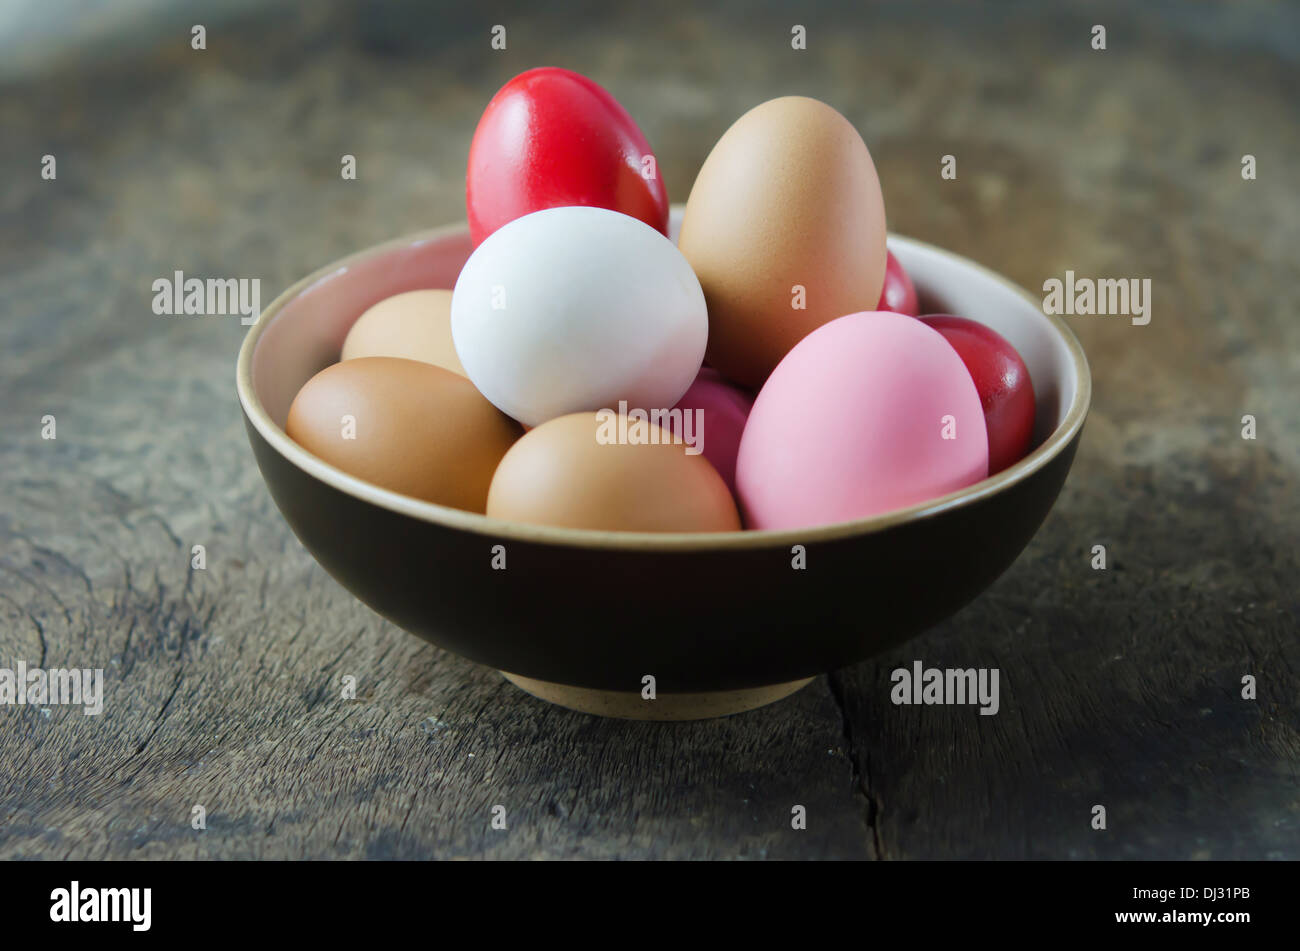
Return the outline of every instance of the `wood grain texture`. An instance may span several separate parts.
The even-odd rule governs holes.
[[[1300,76],[1295,13],[1261,2],[1190,16],[1177,4],[1082,4],[1044,15],[1038,5],[833,4],[803,13],[809,50],[790,50],[791,16],[774,6],[615,12],[446,13],[335,2],[304,15],[223,23],[195,53],[185,32],[155,49],[60,66],[0,88],[0,125],[6,130],[0,279],[0,664],[106,668],[106,711],[0,707],[0,857],[347,857],[1300,858],[1300,554],[1300,422],[1296,164],[1300,143],[1291,94]],[[385,238],[462,218],[464,156],[479,111],[505,78],[543,63],[579,68],[612,89],[644,127],[676,201],[719,134],[745,109],[776,94],[813,94],[839,107],[862,131],[879,166],[891,228],[971,256],[1032,289],[1069,268],[1084,276],[1152,278],[1153,322],[1072,318],[1093,366],[1095,402],[1074,471],[1052,515],[1018,563],[971,607],[898,651],[819,680],[786,702],[736,718],[689,724],[609,722],[551,707],[379,620],[318,569],[278,517],[253,465],[234,396],[233,363],[242,331],[237,318],[169,319],[151,313],[151,281],[172,274],[261,278],[264,300],[320,264]],[[889,672],[918,658],[931,666],[1000,668],[1001,711],[891,705]],[[1108,50],[1089,49],[1090,24],[1108,25]],[[493,22],[508,25],[508,51],[488,48]],[[941,155],[957,156],[958,180],[939,180]],[[1109,570],[1090,570],[1092,545],[1108,546]],[[357,155],[358,180],[339,179],[342,154]],[[1240,159],[1257,155],[1259,180],[1242,182]],[[39,179],[44,153],[58,157],[58,180]],[[190,570],[191,545],[207,546],[207,570]],[[1257,417],[1258,440],[1239,438],[1244,413]],[[1244,674],[1259,678],[1258,700],[1240,698]],[[807,806],[807,831],[789,828],[794,804]],[[1109,810],[1104,833],[1088,825],[1096,803]],[[357,677],[358,700],[341,699],[340,678]],[[43,415],[56,416],[58,439],[40,439]],[[193,805],[206,807],[207,831],[190,828]],[[492,806],[505,806],[507,829],[491,829]]]

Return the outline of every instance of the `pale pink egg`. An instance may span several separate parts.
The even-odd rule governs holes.
[[[980,396],[960,356],[937,331],[913,318],[889,312],[862,312],[838,318],[811,332],[790,351],[772,373],[756,398],[741,440],[736,469],[737,494],[749,529],[790,529],[853,520],[903,508],[967,486],[987,477],[988,442]]]
[[[705,366],[674,408],[683,412],[680,418],[675,414],[669,417],[669,431],[679,435],[679,426],[684,438],[690,438],[717,470],[734,494],[736,459],[742,434],[754,400],[750,392],[730,383],[716,370]]]

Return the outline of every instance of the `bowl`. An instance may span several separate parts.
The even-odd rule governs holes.
[[[926,312],[951,312],[981,321],[1011,340],[1030,370],[1037,401],[1033,451],[1013,466],[965,489],[875,517],[800,530],[657,534],[590,531],[507,522],[410,498],[358,479],[313,456],[289,438],[283,428],[292,398],[312,375],[338,359],[345,333],[360,314],[384,297],[419,288],[451,288],[472,247],[466,227],[459,224],[389,241],[330,264],[291,286],[267,307],[247,334],[238,357],[237,389],[252,450],[274,501],[298,538],[332,577],[384,618],[444,649],[499,670],[520,687],[546,700],[591,713],[645,719],[686,719],[739,712],[788,696],[818,674],[852,664],[903,642],[953,614],[989,586],[1025,548],[1058,496],[1075,454],[1090,402],[1091,382],[1085,354],[1072,332],[1021,288],[974,262],[925,243],[891,234],[888,244],[916,284]]]

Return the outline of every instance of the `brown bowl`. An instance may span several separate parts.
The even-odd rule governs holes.
[[[243,343],[238,359],[237,388],[255,458],[278,507],[297,536],[331,576],[383,617],[445,649],[508,673],[511,680],[542,698],[591,712],[651,719],[677,719],[737,712],[786,696],[820,673],[852,664],[899,643],[951,615],[990,585],[1022,551],[1052,506],[1071,466],[1090,401],[1091,383],[1085,354],[1071,331],[1018,286],[966,259],[921,242],[891,235],[889,245],[913,279],[928,310],[960,314],[989,324],[1017,347],[1030,370],[1038,402],[1034,451],[1009,469],[957,492],[884,515],[805,530],[694,534],[614,533],[511,523],[406,497],[355,478],[312,455],[286,436],[283,427],[292,397],[312,375],[338,359],[346,331],[365,309],[387,296],[418,288],[450,288],[471,250],[467,229],[457,225],[390,241],[331,264],[291,286],[265,309]],[[794,546],[804,546],[806,568],[794,568]],[[504,546],[506,569],[493,568],[497,546]],[[653,676],[655,700],[643,699],[647,676]]]

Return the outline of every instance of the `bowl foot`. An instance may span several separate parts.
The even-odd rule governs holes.
[[[621,691],[586,688],[538,680],[502,671],[503,676],[522,690],[542,700],[584,713],[607,717],[653,721],[682,721],[721,717],[755,709],[788,697],[810,683],[813,678],[806,678],[777,684],[732,690],[691,693],[661,693],[653,700],[643,699],[639,691]]]

